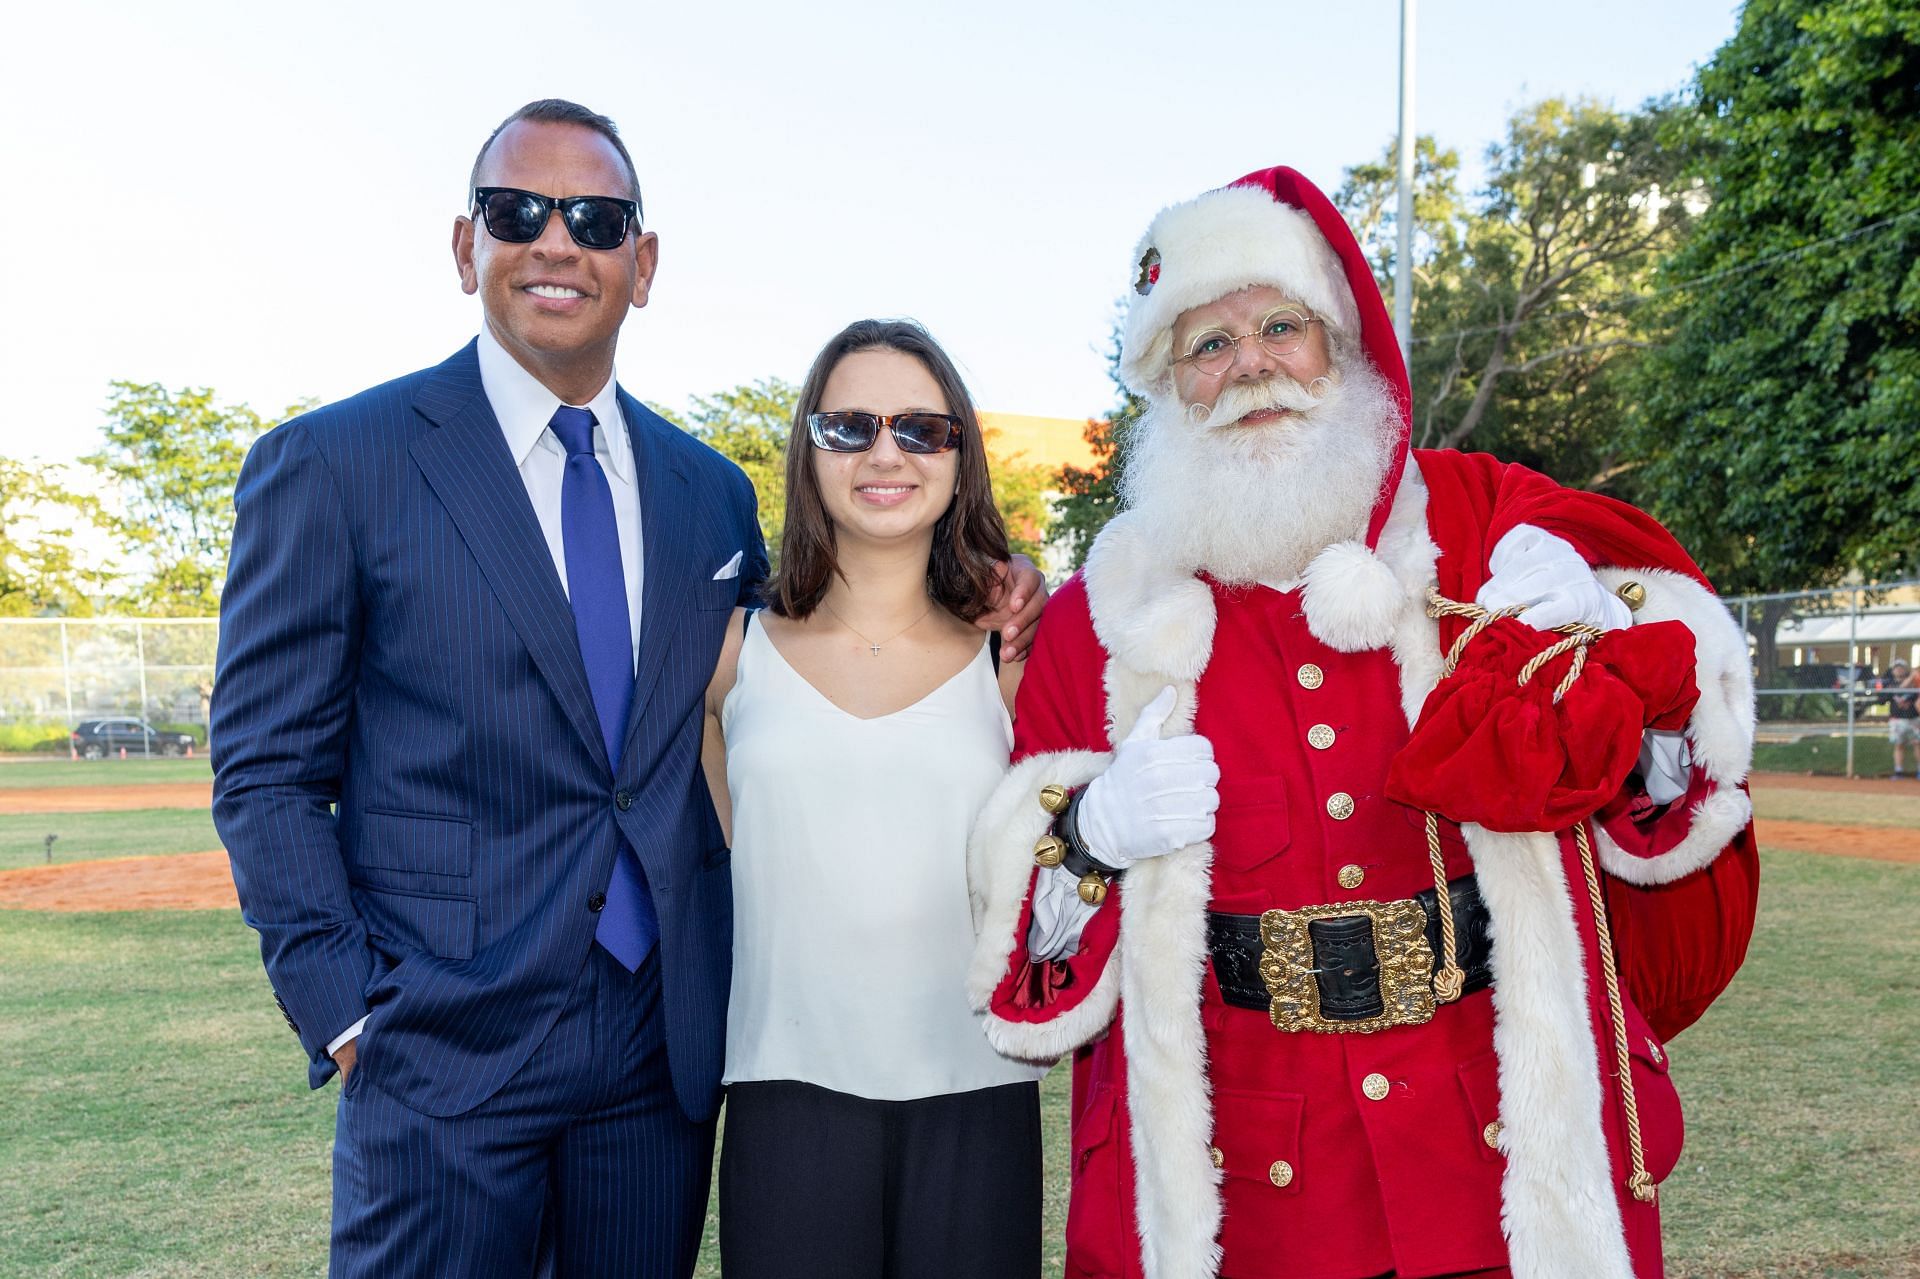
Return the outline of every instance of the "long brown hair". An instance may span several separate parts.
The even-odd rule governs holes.
[[[765,599],[777,614],[802,620],[820,605],[833,576],[839,573],[834,529],[825,507],[814,468],[808,418],[819,410],[827,380],[846,356],[867,350],[889,350],[917,358],[937,383],[950,411],[962,424],[962,440],[958,450],[958,492],[935,526],[928,570],[928,588],[933,601],[968,622],[989,611],[998,582],[995,568],[1010,557],[1004,526],[993,500],[982,434],[975,407],[953,362],[925,329],[910,320],[865,320],[850,324],[826,344],[813,363],[801,389],[788,444],[786,468],[786,512],[778,567],[764,588]]]

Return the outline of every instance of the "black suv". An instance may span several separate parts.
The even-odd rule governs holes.
[[[139,719],[122,718],[82,721],[69,736],[75,753],[86,759],[95,760],[115,755],[124,748],[128,754],[182,756],[196,743],[194,737],[184,733],[157,730]]]

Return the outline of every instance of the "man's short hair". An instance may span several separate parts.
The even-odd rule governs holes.
[[[492,132],[477,154],[470,175],[468,204],[470,209],[484,160],[495,139],[509,126],[520,121],[571,124],[592,130],[608,140],[623,160],[629,179],[631,197],[638,206],[641,202],[641,192],[634,163],[612,120],[581,105],[567,100],[550,98],[533,101],[521,107],[500,123]]]

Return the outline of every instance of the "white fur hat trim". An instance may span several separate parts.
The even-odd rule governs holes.
[[[1358,311],[1340,261],[1307,213],[1277,200],[1262,187],[1226,187],[1166,209],[1156,217],[1135,252],[1135,289],[1124,324],[1120,374],[1135,393],[1162,397],[1170,388],[1172,327],[1179,314],[1250,286],[1265,285],[1283,290],[1348,335],[1358,334]]]

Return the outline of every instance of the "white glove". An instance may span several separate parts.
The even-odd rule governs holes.
[[[1033,893],[1031,918],[1027,941],[1030,960],[1038,962],[1051,961],[1076,953],[1084,930],[1099,908],[1084,901],[1078,894],[1078,878],[1062,866],[1037,870]]]
[[[1528,607],[1517,619],[1538,630],[1547,631],[1576,622],[1605,631],[1630,627],[1633,615],[1627,604],[1598,581],[1588,564],[1568,542],[1537,527],[1519,524],[1500,539],[1489,558],[1490,576],[1477,595],[1476,603],[1492,612],[1516,604]]]
[[[1645,734],[1638,764],[1648,797],[1657,805],[1669,804],[1688,792],[1691,758],[1690,748],[1682,731],[1648,729]]]
[[[1078,832],[1091,856],[1106,865],[1122,871],[1138,861],[1162,855],[1212,837],[1219,800],[1217,786],[1220,775],[1209,740],[1191,733],[1164,738],[1160,734],[1176,703],[1176,692],[1170,685],[1144,709],[1127,737],[1116,748],[1112,765],[1089,785],[1077,809]]]

